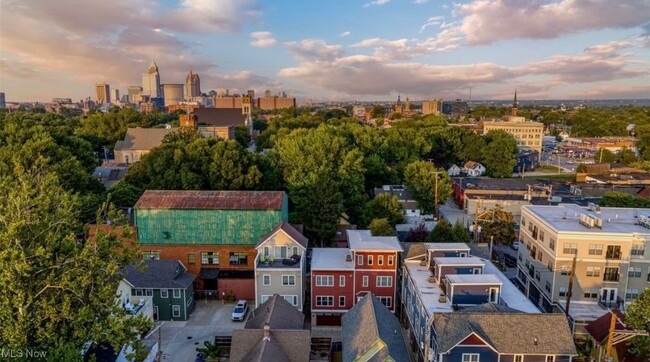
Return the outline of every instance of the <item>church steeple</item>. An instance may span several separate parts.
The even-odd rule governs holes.
[[[517,91],[515,90],[513,105],[511,112],[511,115],[514,117],[518,116],[517,115]]]

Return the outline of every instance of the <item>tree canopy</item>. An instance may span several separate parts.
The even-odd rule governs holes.
[[[447,173],[443,169],[435,167],[432,163],[424,161],[416,161],[409,164],[406,168],[404,173],[405,183],[406,187],[414,193],[414,197],[418,202],[421,210],[425,213],[430,214],[435,212],[436,192],[437,194],[437,205],[444,203],[451,194],[451,181]]]

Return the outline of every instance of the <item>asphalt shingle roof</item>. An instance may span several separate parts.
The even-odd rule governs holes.
[[[176,190],[146,190],[135,205],[134,208],[139,209],[204,209],[227,210],[282,210],[285,193],[282,191],[226,191],[186,190],[182,191]]]
[[[125,280],[136,288],[167,289],[173,289],[178,288],[185,289],[191,285],[196,277],[194,274],[188,273],[182,264],[177,260],[144,260],[145,267],[143,271],[130,264],[121,270]]]
[[[387,346],[378,350],[365,361],[385,361],[389,356],[396,361],[411,361],[401,330],[400,324],[396,316],[392,313],[372,294],[368,294],[342,317],[343,361],[352,361],[365,352],[369,352],[369,348],[378,341],[382,341]]]
[[[304,324],[305,315],[280,296],[275,294],[252,312],[245,326],[246,329],[262,329],[267,322],[273,330],[283,330],[302,329]]]
[[[168,134],[179,129],[151,128],[128,128],[124,140],[119,140],[117,141],[114,149],[117,151],[122,150],[150,150],[155,147],[161,145],[163,138]]]

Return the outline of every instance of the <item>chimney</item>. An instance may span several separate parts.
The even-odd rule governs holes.
[[[346,257],[346,262],[351,262],[352,260],[352,256],[349,254],[347,254]]]
[[[269,323],[265,323],[263,328],[264,334],[264,340],[269,341],[270,341],[270,327]]]

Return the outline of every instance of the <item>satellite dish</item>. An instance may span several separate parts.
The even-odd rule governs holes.
[[[626,128],[627,131],[629,131],[633,130],[636,126],[635,124],[629,124]]]

